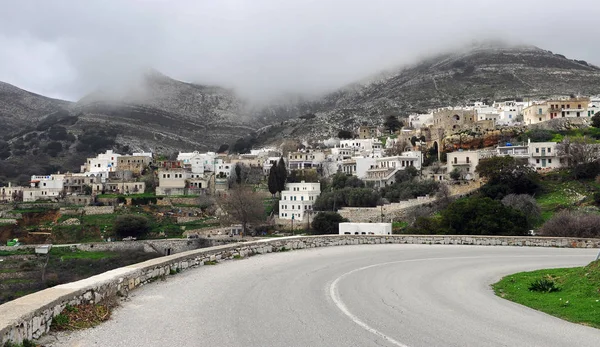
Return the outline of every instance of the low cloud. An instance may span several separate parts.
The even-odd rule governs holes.
[[[600,18],[600,3],[594,0],[575,0],[564,6],[554,6],[542,0],[519,1],[513,0],[465,1],[425,0],[416,2],[385,0],[354,1],[350,0],[230,0],[180,1],[136,0],[36,1],[21,0],[4,4],[0,17],[0,80],[46,95],[75,100],[98,88],[126,83],[143,69],[152,67],[174,78],[190,82],[219,85],[234,89],[244,96],[254,100],[264,100],[288,93],[317,94],[332,90],[383,70],[414,62],[422,57],[472,42],[491,38],[529,44],[600,65],[600,48],[596,47],[597,31],[595,18]],[[582,18],[570,24],[570,18]]]

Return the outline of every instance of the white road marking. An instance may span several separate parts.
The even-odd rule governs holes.
[[[552,257],[589,257],[589,255],[529,255],[525,256],[502,256],[504,257],[492,256],[466,257],[453,257],[431,258],[414,259],[395,261],[376,264],[371,265],[352,270],[343,274],[334,280],[330,286],[329,291],[330,296],[334,303],[341,312],[353,321],[353,322],[367,331],[377,336],[398,347],[411,347],[405,344],[404,344],[376,329],[370,326],[352,313],[349,310],[341,299],[337,288],[340,281],[344,278],[352,274],[371,268],[394,264],[423,261],[443,260],[466,259],[483,259],[490,258],[495,259],[508,257],[511,258],[529,258]]]

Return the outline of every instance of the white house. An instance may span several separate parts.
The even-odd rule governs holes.
[[[418,170],[421,170],[422,160],[422,156],[421,152],[408,151],[403,153],[399,156],[376,158],[374,164],[372,164],[366,172],[363,180],[367,182],[372,182],[377,189],[385,186],[395,184],[395,175],[398,171],[403,170],[409,167],[413,167]]]
[[[287,183],[285,191],[281,192],[281,199],[279,202],[279,219],[298,220],[303,220],[308,213],[312,213],[314,202],[321,192],[320,187],[320,183],[307,183],[303,181],[300,183]]]
[[[88,158],[86,163],[81,168],[81,172],[88,172],[96,174],[105,179],[108,177],[108,172],[115,172],[118,164],[118,158],[122,155],[115,153],[111,150],[107,150],[106,153],[99,154],[94,158]]]
[[[183,169],[158,169],[158,175],[159,183],[156,189],[156,195],[185,195],[186,189],[186,184],[190,174],[187,170]]]
[[[342,235],[392,235],[392,223],[339,223],[339,234]]]
[[[454,152],[447,153],[447,172],[450,173],[456,169],[461,173],[461,178],[468,180],[475,179],[478,177],[475,171],[480,159],[485,156],[483,151],[458,151]]]
[[[561,162],[556,149],[557,143],[555,142],[529,142],[528,144],[530,153],[529,164],[537,170],[549,170],[556,169],[561,167]]]

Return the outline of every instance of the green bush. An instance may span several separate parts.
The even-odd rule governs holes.
[[[486,197],[472,197],[458,200],[450,204],[445,210],[441,211],[441,217],[440,226],[443,230],[439,232],[441,233],[460,235],[528,235],[528,225],[527,220],[524,214],[512,208],[505,206],[500,202]]]
[[[148,220],[145,216],[137,215],[123,215],[115,218],[114,228],[114,232],[120,237],[127,237],[132,236],[137,238],[145,236],[150,230],[150,225]]]
[[[559,287],[557,287],[554,281],[544,278],[536,280],[529,285],[528,289],[531,291],[541,292],[548,293],[557,292],[561,290]]]
[[[339,234],[339,223],[345,222],[349,221],[344,218],[336,212],[320,212],[313,218],[312,226],[314,234]]]

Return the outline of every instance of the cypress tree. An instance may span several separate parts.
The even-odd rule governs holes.
[[[287,178],[287,168],[285,162],[283,158],[280,158],[280,159],[277,166],[277,191],[281,193],[284,189],[285,191],[285,185]]]
[[[277,165],[278,164],[274,163],[271,168],[269,172],[268,181],[268,188],[270,193],[274,196],[278,191],[278,184],[277,169]]]

